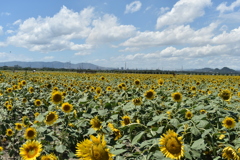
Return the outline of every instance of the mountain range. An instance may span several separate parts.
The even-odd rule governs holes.
[[[98,69],[103,70],[112,69],[110,68],[98,66],[90,63],[79,63],[75,64],[68,62],[61,62],[57,61],[49,62],[29,62],[15,61],[11,61],[9,62],[0,62],[0,67],[3,66],[13,67],[17,67],[28,68],[26,67],[35,68],[54,68],[61,69],[59,68],[72,69],[90,69],[94,70]]]
[[[239,73],[239,71],[234,70],[227,67],[223,67],[222,69],[215,68],[215,69],[210,68],[196,69],[193,71],[198,72],[203,72],[218,73]]]

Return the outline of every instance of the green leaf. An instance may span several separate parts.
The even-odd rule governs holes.
[[[178,120],[179,119],[171,119],[170,122],[174,127],[178,128],[180,123]]]
[[[156,123],[155,121],[151,121],[147,123],[147,126],[151,126]]]
[[[208,121],[204,120],[200,120],[197,126],[197,127],[201,128],[205,128],[205,126],[206,126],[210,123]]]
[[[117,150],[111,150],[111,153],[115,155],[118,155],[123,153],[127,151],[128,150],[123,149],[119,149]]]
[[[56,146],[55,149],[57,152],[62,153],[66,150],[66,146],[65,146],[61,144],[61,145]]]
[[[44,120],[45,116],[43,113],[40,113],[36,118],[35,120],[41,122]]]
[[[199,130],[194,126],[190,129],[192,133],[196,136],[200,135],[201,134]]]
[[[204,143],[204,139],[200,139],[196,141],[192,144],[191,148],[197,150],[204,150],[206,148],[206,144]]]
[[[106,110],[99,110],[98,112],[100,116],[103,116],[107,115],[108,111],[109,110],[104,109]]]
[[[38,127],[37,130],[37,132],[41,132],[39,133],[46,131],[47,128],[45,127]]]
[[[142,137],[145,133],[146,132],[142,132],[140,133],[136,136],[134,137],[132,141],[132,145],[136,144]]]

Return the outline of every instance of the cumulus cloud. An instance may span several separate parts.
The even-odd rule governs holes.
[[[80,47],[81,48],[85,46],[80,46],[70,41],[70,40],[80,38],[86,38],[91,30],[89,27],[92,21],[94,8],[90,7],[84,9],[79,13],[68,9],[67,7],[63,6],[59,12],[52,17],[43,18],[39,16],[38,18],[30,18],[22,22],[19,20],[13,23],[18,24],[20,23],[18,31],[15,36],[8,37],[7,42],[13,45],[22,47],[27,48],[32,51],[48,52],[53,51],[58,51],[75,48],[74,49]],[[86,49],[90,48],[86,44]]]
[[[12,14],[8,12],[1,12],[1,16],[8,16]]]
[[[126,5],[126,8],[124,13],[127,14],[128,13],[132,13],[137,11],[140,10],[140,9],[142,5],[140,1],[135,1],[131,3]]]
[[[165,26],[172,25],[179,25],[187,23],[192,22],[197,18],[204,15],[204,8],[211,5],[211,0],[203,0],[199,1],[187,0],[181,0],[177,2],[170,11],[165,14],[158,17],[157,21],[156,28],[159,29]]]
[[[216,23],[212,23],[208,26],[202,28],[198,30],[193,30],[189,25],[185,26],[184,25],[178,26],[174,28],[168,28],[160,32],[161,31],[152,31],[138,32],[136,36],[131,38],[120,44],[120,46],[133,47],[144,47],[144,48],[156,46],[157,46],[177,45],[182,44],[201,45],[206,44],[210,42],[213,35],[213,33],[214,29],[219,25]]]
[[[88,37],[86,41],[87,43],[94,44],[107,43],[127,38],[134,35],[136,30],[136,28],[132,25],[122,25],[118,24],[117,19],[118,18],[113,15],[105,14],[103,17],[95,20],[93,20],[92,25],[94,26],[93,28],[90,32]]]
[[[224,2],[219,5],[218,6],[216,10],[220,11],[220,13],[222,13],[228,11],[233,11],[234,9],[235,8],[240,6],[240,0],[237,0],[232,3],[230,4],[232,5],[227,6],[227,2]]]

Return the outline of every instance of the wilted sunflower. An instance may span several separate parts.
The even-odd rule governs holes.
[[[140,98],[136,98],[132,100],[133,104],[136,106],[143,104],[142,103],[142,99]]]
[[[146,91],[144,95],[146,98],[151,100],[155,98],[155,96],[156,92],[154,90],[150,89],[151,90]]]
[[[123,121],[121,121],[121,125],[123,126],[127,125],[131,123],[131,120],[129,116],[124,116],[122,117]]]
[[[41,100],[38,99],[34,101],[34,103],[36,106],[40,106],[42,104]]]
[[[35,128],[31,127],[29,129],[28,127],[25,131],[24,136],[25,139],[30,140],[36,138],[37,134],[37,132]]]
[[[36,160],[36,158],[40,156],[42,149],[42,144],[39,142],[34,140],[32,141],[29,140],[25,142],[26,143],[21,146],[23,147],[20,147],[20,156],[25,160]]]
[[[234,148],[230,147],[225,147],[222,152],[222,157],[228,160],[239,160],[240,158]]]
[[[173,100],[176,102],[181,102],[182,100],[182,94],[179,92],[174,92],[176,93],[172,93],[172,95],[171,95]]]
[[[168,158],[180,160],[179,159],[184,156],[184,148],[183,144],[182,137],[177,137],[177,133],[171,130],[169,130],[166,132],[167,133],[162,135],[159,141],[161,146],[160,149],[163,154]]]
[[[193,113],[191,111],[187,111],[185,114],[185,118],[190,119],[193,117]]]
[[[9,136],[13,136],[14,133],[12,129],[7,129],[6,131],[6,135]]]
[[[98,118],[97,116],[95,117],[92,119],[91,118],[90,124],[92,125],[91,128],[93,128],[95,130],[100,130],[102,128],[101,123],[101,122]]]
[[[222,122],[224,124],[222,124],[225,128],[230,129],[235,127],[236,123],[234,119],[230,117],[226,117]]]
[[[63,98],[63,96],[61,92],[59,91],[54,91],[56,92],[52,92],[51,99],[51,100],[54,104],[58,104],[62,102]]]
[[[56,111],[52,111],[54,112],[49,112],[47,116],[46,117],[44,122],[46,123],[44,124],[51,125],[58,119],[58,113],[57,115]]]
[[[106,146],[106,142],[103,136],[98,135],[98,137],[94,137],[93,135],[90,135],[91,140],[87,139],[79,143],[77,143],[76,150],[76,154],[74,154],[82,160],[112,160],[112,158],[114,155],[110,153],[108,148]]]
[[[21,123],[15,123],[15,129],[19,131],[22,130],[23,126],[23,124]]]
[[[220,97],[225,101],[230,101],[231,99],[232,94],[231,91],[230,91],[226,89],[227,90],[222,90],[219,94]]]
[[[67,102],[66,102],[62,104],[62,108],[61,108],[63,112],[68,113],[70,113],[71,112],[73,108],[72,104],[70,104]]]

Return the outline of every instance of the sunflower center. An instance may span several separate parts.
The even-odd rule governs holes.
[[[26,148],[27,153],[27,157],[30,158],[34,157],[35,156],[37,152],[35,151],[37,150],[34,146],[30,146],[27,150]]]
[[[174,97],[175,100],[180,100],[181,96],[179,94],[175,94]]]
[[[51,114],[47,116],[46,121],[48,122],[54,120],[55,116],[54,114]]]
[[[233,159],[234,157],[234,156],[231,150],[227,150],[226,153],[226,154],[229,159]]]
[[[129,118],[125,118],[124,121],[124,123],[125,125],[130,124],[130,119]]]
[[[151,98],[153,96],[153,92],[147,92],[146,97]]]
[[[226,125],[230,126],[234,123],[230,120],[227,120],[226,123]]]
[[[35,134],[33,130],[31,130],[27,132],[27,136],[31,138],[31,136],[32,138]]]
[[[181,144],[175,137],[171,137],[167,140],[166,145],[167,146],[165,146],[168,151],[172,154],[179,154],[181,151]]]
[[[66,105],[63,107],[64,111],[69,111],[70,110],[70,106],[68,105]]]
[[[57,94],[53,96],[53,101],[56,102],[60,102],[62,100],[62,96],[59,94]]]

